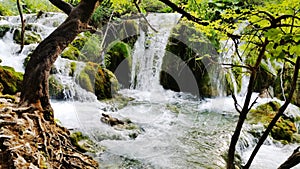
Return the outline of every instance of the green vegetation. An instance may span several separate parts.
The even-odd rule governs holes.
[[[0,38],[2,38],[6,33],[7,32],[10,30],[10,26],[8,25],[0,25]]]
[[[63,99],[64,97],[64,88],[62,84],[56,79],[54,75],[50,75],[49,80],[49,93],[51,98],[54,99]]]
[[[288,117],[284,116],[279,119],[276,124],[273,128],[271,132],[271,135],[274,139],[282,141],[283,143],[296,142],[294,141],[299,142],[300,140],[296,140],[296,138],[294,134],[297,134],[297,130],[295,122],[298,119],[295,117]],[[279,103],[275,101],[258,106],[256,109],[253,109],[250,111],[247,119],[250,124],[257,124],[261,123],[265,128],[269,124],[276,114],[280,107]]]
[[[31,31],[25,31],[24,40],[24,45],[32,44],[34,43],[38,43],[42,41],[40,40],[42,40],[40,35],[35,32]],[[13,37],[14,41],[19,44],[21,44],[21,31],[20,29],[16,29],[14,32]]]
[[[2,91],[3,94],[12,94],[10,95],[16,94],[16,93],[21,91],[22,86],[23,74],[14,70],[14,68],[6,66],[0,66],[0,83],[2,87],[3,90]]]

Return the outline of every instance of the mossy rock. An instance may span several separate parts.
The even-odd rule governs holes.
[[[79,50],[81,50],[84,46],[86,42],[87,42],[89,37],[91,36],[89,35],[84,34],[80,34],[75,38],[76,39],[72,41],[71,45],[78,49]]]
[[[49,80],[49,93],[51,98],[54,99],[64,99],[64,86],[56,79],[54,75],[50,75]]]
[[[78,151],[85,153],[85,152],[89,152],[94,153],[103,151],[105,149],[102,147],[100,147],[89,138],[89,137],[85,135],[84,136],[82,132],[78,131],[74,132],[70,135],[70,137],[71,143],[76,147]]]
[[[277,101],[273,101],[259,106],[255,109],[250,110],[249,115],[248,113],[247,121],[251,124],[257,124],[261,123],[266,128],[275,116],[280,108],[280,104]],[[294,139],[294,134],[297,134],[297,129],[295,123],[295,119],[290,117],[282,116],[284,117],[280,117],[276,124],[271,131],[271,135],[275,140],[279,140],[283,142],[288,142],[299,141]]]
[[[109,45],[107,52],[105,56],[105,64],[106,68],[113,72],[115,72],[115,74],[119,82],[126,88],[130,87],[131,69],[131,62],[132,58],[131,53],[131,49],[129,45],[121,41],[115,41]]]
[[[13,95],[21,91],[22,87],[23,74],[14,70],[14,68],[6,66],[0,66],[0,83],[2,84],[3,88],[2,94],[9,94]]]
[[[114,94],[116,94],[119,89],[119,84],[117,79],[113,73],[107,69],[102,68],[98,68],[98,70],[95,81],[95,94],[99,100],[108,98],[112,98]]]
[[[84,59],[82,58],[86,58],[85,57],[78,48],[75,47],[71,45],[70,45],[61,53],[61,57],[64,58],[71,60],[86,60]]]
[[[212,82],[209,76],[212,71],[217,72],[218,65],[213,63],[217,63],[217,56],[218,56],[216,48],[211,44],[207,37],[192,25],[184,22],[182,22],[175,27],[174,27],[169,38],[166,48],[166,52],[164,58],[163,57],[162,70],[163,70],[160,75],[160,84],[166,89],[170,89],[174,91],[179,91],[191,93],[203,97],[213,97],[219,95],[217,88]]]
[[[23,62],[23,66],[25,69],[32,55],[32,52],[30,52],[24,60]]]
[[[73,77],[77,66],[76,62],[71,62],[70,65],[70,69],[69,76]]]
[[[24,40],[24,45],[30,45],[28,44],[38,43],[42,41],[42,39],[40,35],[35,32],[31,31],[25,31]],[[13,39],[16,43],[21,44],[21,31],[20,29],[16,29],[14,32],[13,37]]]
[[[0,38],[4,37],[5,34],[10,30],[10,26],[5,24],[6,25],[0,25]]]
[[[117,93],[118,87],[118,81],[112,72],[106,69],[102,68],[97,64],[96,63],[88,62],[83,70],[82,70],[77,78],[78,78],[79,85],[84,89],[91,92],[95,93],[95,94],[99,100],[101,99],[112,98],[113,94]]]
[[[84,89],[91,92],[94,92],[95,77],[97,70],[97,69],[99,65],[95,64],[91,62],[88,62],[85,67],[80,73],[78,79],[79,85]]]

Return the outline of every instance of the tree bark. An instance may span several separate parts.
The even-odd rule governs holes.
[[[291,156],[277,169],[289,169],[299,164],[300,162],[300,151],[299,153],[300,145],[299,147],[295,149]]]
[[[64,2],[60,0],[50,0],[51,2],[55,2],[57,7],[66,12],[70,11],[69,15],[65,21],[53,32],[44,40],[39,44],[33,53],[26,67],[23,82],[23,87],[21,92],[21,96],[20,105],[31,105],[45,112],[45,116],[49,120],[53,119],[53,111],[49,100],[48,83],[48,79],[50,72],[51,67],[56,60],[58,56],[75,38],[78,34],[84,31],[88,30],[88,23],[91,16],[98,0],[82,0],[76,8],[72,8]]]

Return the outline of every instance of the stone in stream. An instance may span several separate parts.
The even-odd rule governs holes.
[[[109,125],[115,129],[118,130],[129,130],[133,132],[129,132],[128,136],[132,139],[134,139],[140,134],[144,131],[144,129],[137,125],[133,123],[132,122],[130,119],[121,120],[117,118],[116,118],[104,113],[102,113],[101,122],[105,123]]]

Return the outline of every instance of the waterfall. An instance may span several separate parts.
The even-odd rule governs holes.
[[[54,64],[56,73],[55,71],[54,77],[63,85],[64,89],[64,99],[71,100],[87,101],[87,102],[91,101],[95,101],[98,99],[97,98],[94,94],[94,93],[89,92],[80,87],[81,86],[77,83],[77,79],[79,75],[79,74],[84,68],[86,64],[84,62],[74,61],[73,61],[59,57],[55,63]],[[76,68],[72,76],[70,76],[71,66],[72,62],[76,63]]]
[[[179,20],[181,16],[180,14],[166,13],[158,13],[154,14],[149,14],[147,17],[148,23],[158,31],[156,32],[148,27],[148,31],[141,30],[140,35],[136,43],[135,43],[132,61],[132,67],[131,88],[141,90],[158,90],[162,88],[159,83],[159,77],[161,69],[163,58],[165,54],[165,50],[171,30],[176,25]]]
[[[38,44],[33,44],[25,45],[23,50],[20,54],[16,53],[20,50],[20,45],[14,42],[13,37],[14,31],[21,28],[20,16],[11,16],[9,17],[1,17],[0,25],[6,25],[10,27],[10,30],[6,32],[2,39],[0,37],[0,48],[1,46],[0,54],[0,58],[2,61],[1,65],[4,65],[14,67],[15,71],[24,72],[24,68],[23,63],[28,54],[34,50]],[[28,14],[24,15],[24,19],[26,19],[26,29],[37,33],[43,39],[47,37],[57,26],[65,20],[66,15],[62,13],[45,13],[38,17],[36,14]]]

